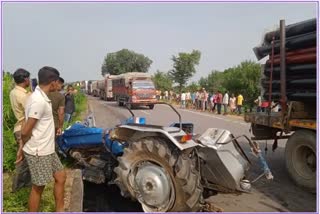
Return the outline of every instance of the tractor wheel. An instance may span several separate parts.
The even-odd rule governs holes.
[[[149,108],[152,110],[154,107],[153,103],[152,105],[149,105]]]
[[[306,130],[298,130],[289,138],[286,144],[285,153],[285,157],[287,170],[293,180],[297,184],[312,191],[316,189],[316,133],[312,131]]]
[[[145,212],[176,212],[199,211],[202,198],[202,187],[200,181],[200,174],[196,167],[196,159],[188,157],[188,155],[182,153],[178,155],[172,154],[168,146],[163,139],[148,137],[129,144],[129,147],[125,149],[122,157],[118,157],[119,165],[114,171],[117,175],[116,184],[120,187],[122,195],[127,196],[129,195],[140,202]]]

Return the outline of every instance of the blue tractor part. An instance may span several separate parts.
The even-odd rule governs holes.
[[[109,136],[109,131],[113,129],[106,129],[94,127],[89,127],[83,124],[79,123],[74,123],[70,128],[66,129],[62,135],[57,138],[57,144],[65,157],[70,149],[82,149],[102,146],[106,146],[108,151],[117,156],[121,155],[126,144],[126,142],[120,142],[116,140],[111,140]],[[145,124],[146,120],[142,117],[130,117],[121,124]]]

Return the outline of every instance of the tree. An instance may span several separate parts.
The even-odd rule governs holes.
[[[193,75],[196,72],[195,65],[198,65],[200,60],[201,55],[200,51],[194,50],[193,49],[192,53],[179,53],[178,56],[174,56],[172,57],[173,63],[173,68],[169,73],[172,77],[175,82],[179,84],[179,92],[181,93],[182,88],[184,87],[187,82]]]
[[[199,84],[195,83],[197,82],[193,82],[187,86],[187,90],[190,92],[195,92],[199,90],[200,88]]]
[[[164,91],[168,91],[172,89],[172,84],[173,82],[169,74],[164,72],[160,72],[158,69],[157,71],[153,76],[152,78],[154,82],[155,86],[158,90]]]
[[[150,67],[151,63],[152,65],[152,60],[142,54],[135,53],[135,52],[127,49],[123,49],[119,51],[112,53],[108,53],[103,62],[101,72],[103,76],[107,73],[108,73],[112,75],[116,75],[129,72],[147,72]]]
[[[245,102],[246,103],[252,105],[254,100],[259,96],[260,92],[260,85],[259,83],[261,75],[261,69],[259,64],[252,61],[246,61],[242,62],[237,66],[233,68],[226,69],[224,72],[224,77],[223,86],[231,92],[236,94],[240,93],[244,96]]]
[[[219,90],[222,92],[226,90],[223,85],[224,77],[224,73],[216,70],[214,70],[206,77],[201,77],[201,79],[199,81],[199,85],[203,88],[204,88],[208,91],[212,93],[214,93]]]

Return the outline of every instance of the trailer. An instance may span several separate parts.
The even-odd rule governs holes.
[[[288,173],[294,182],[298,185],[313,191],[316,189],[316,137],[317,133],[316,118],[316,60],[317,56],[316,47],[316,19],[309,20],[286,26],[284,20],[280,20],[280,28],[275,31],[267,33],[261,46],[255,47],[254,51],[258,60],[268,56],[270,57],[262,67],[261,88],[261,97],[269,103],[265,112],[245,113],[245,121],[251,123],[251,130],[254,136],[252,139],[257,140],[275,140],[272,147],[275,151],[279,139],[287,139],[285,150],[285,162]],[[281,110],[277,112],[272,111],[275,105],[280,105]]]

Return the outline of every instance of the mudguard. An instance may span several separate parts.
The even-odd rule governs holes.
[[[200,146],[193,139],[189,140],[184,143],[180,143],[176,137],[180,139],[182,135],[183,136],[187,134],[186,133],[178,128],[176,127],[167,127],[148,125],[130,124],[132,125],[121,125],[114,129],[109,132],[111,139],[120,139],[125,140],[126,138],[124,133],[130,133],[130,135],[131,136],[126,139],[130,139],[130,137],[136,135],[137,133],[141,133],[141,136],[150,136],[150,134],[154,134],[161,135],[166,138],[170,140],[173,144],[181,150],[184,150],[190,148]]]

